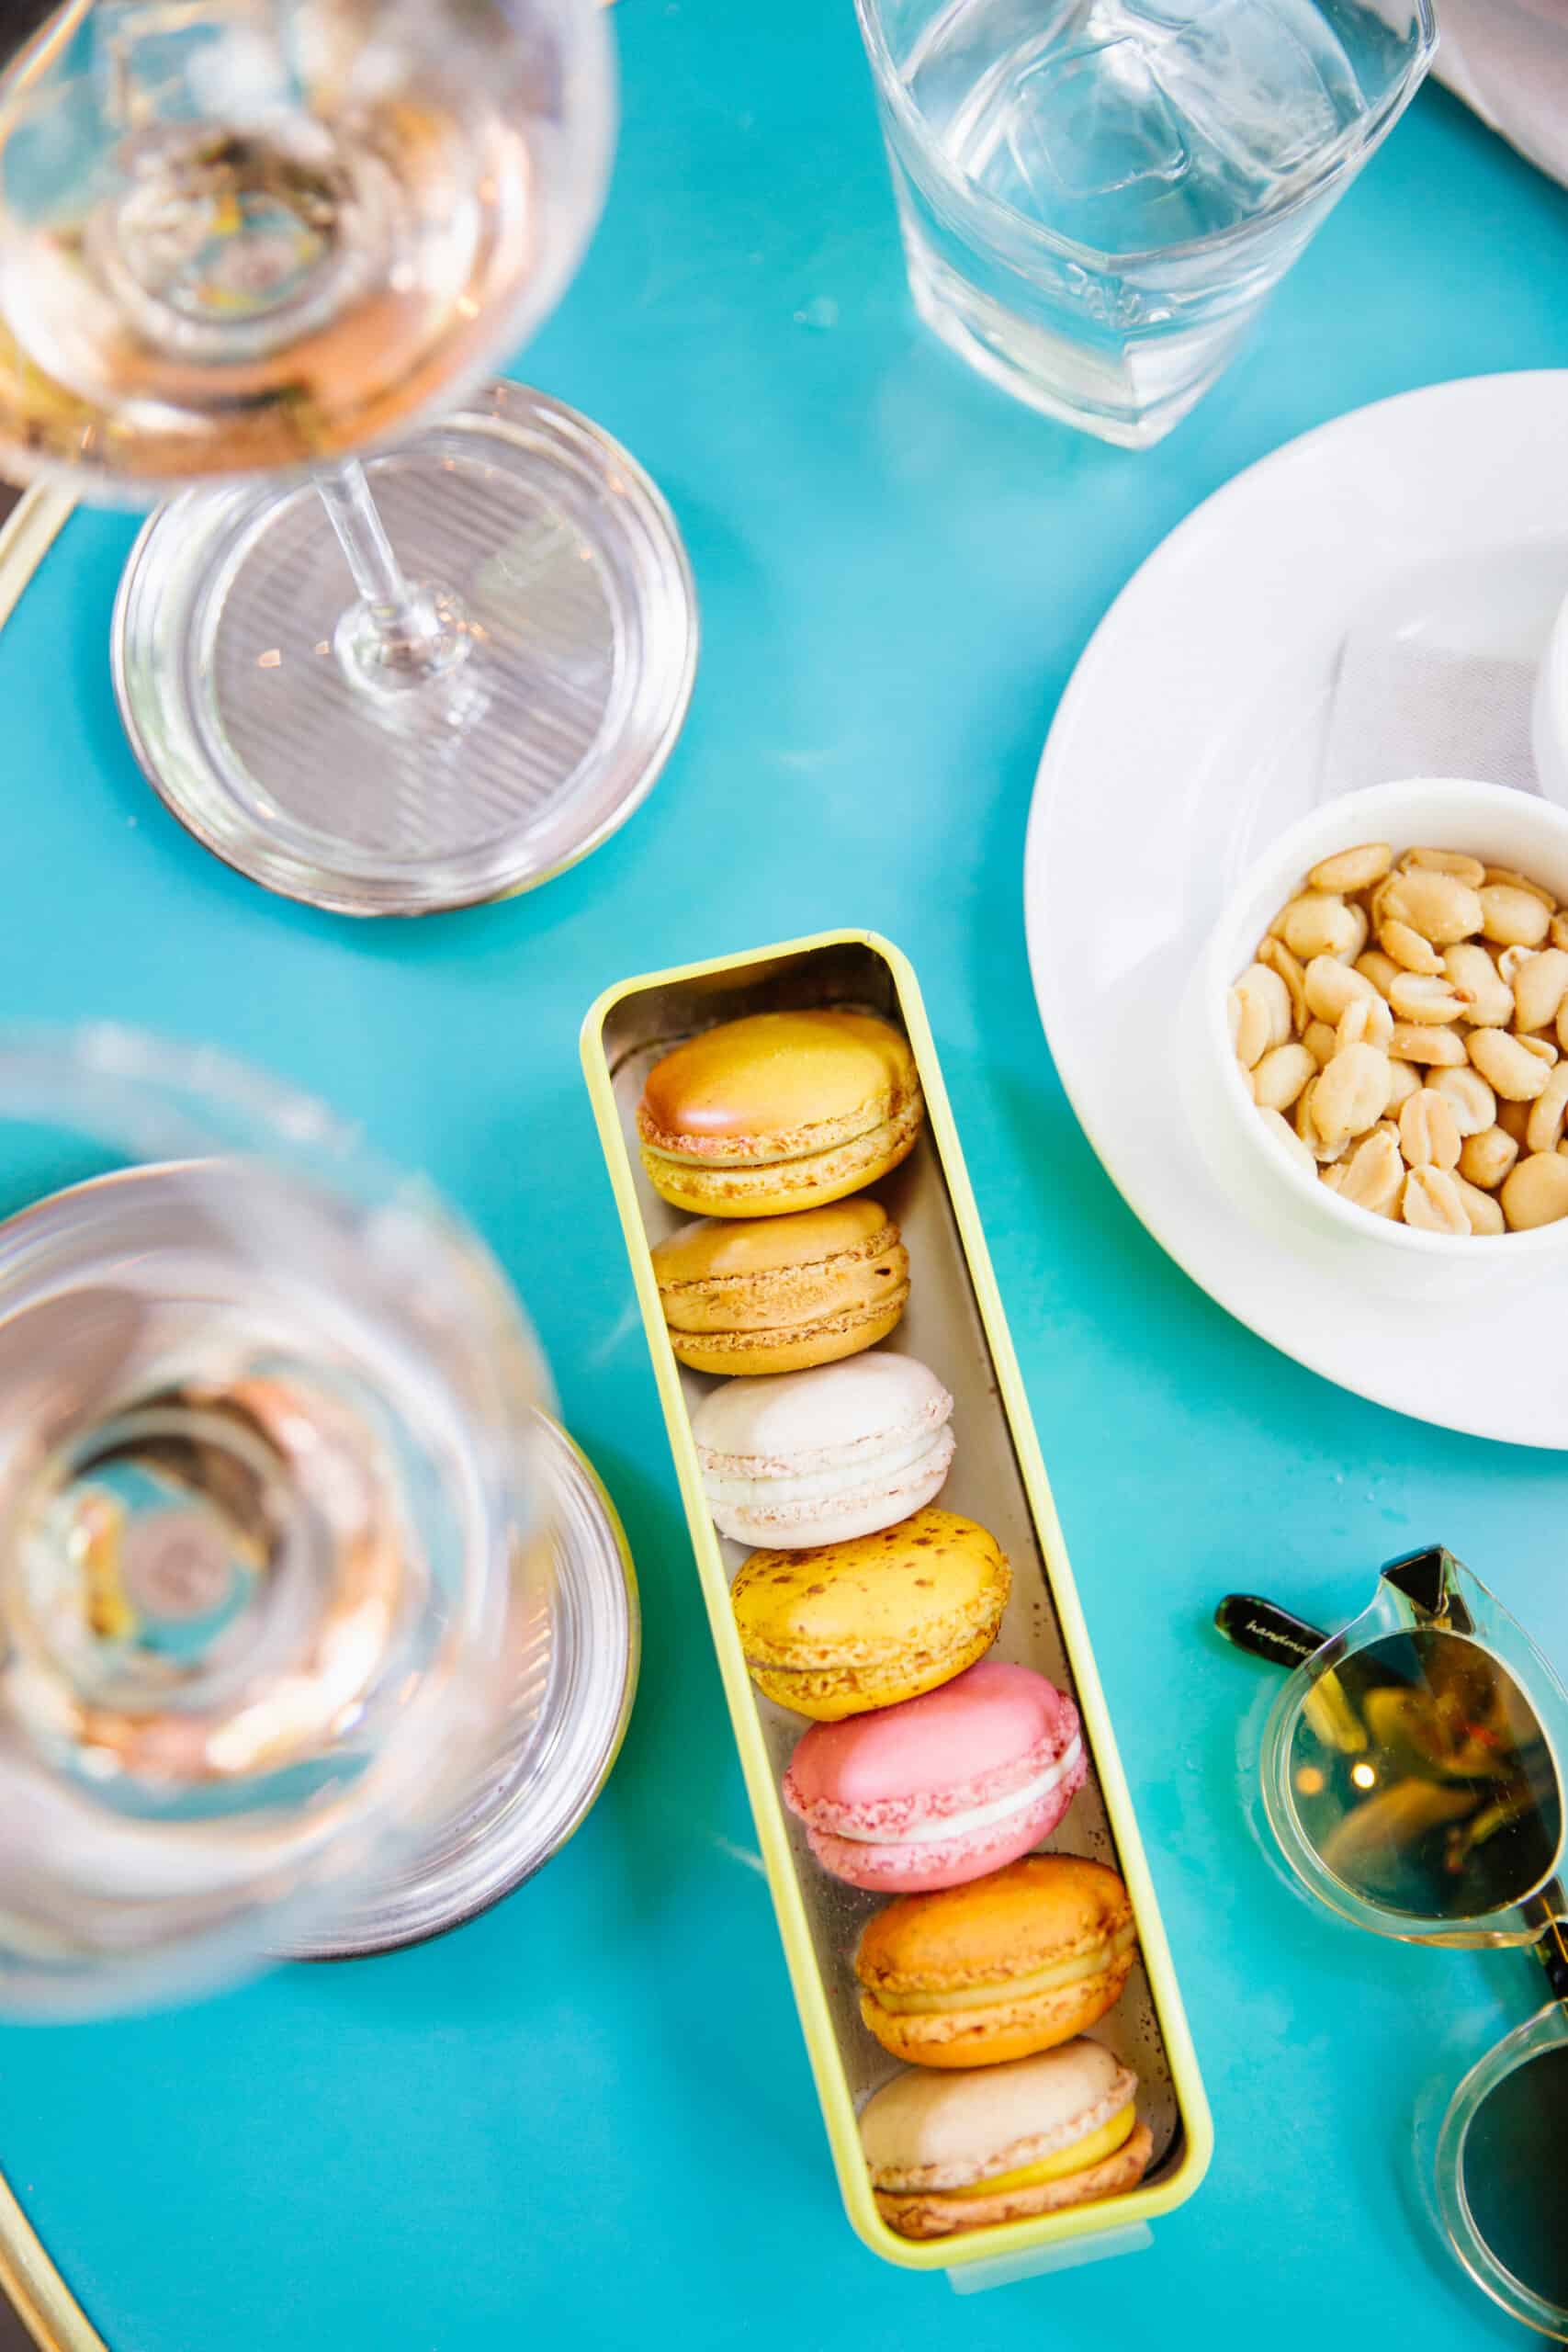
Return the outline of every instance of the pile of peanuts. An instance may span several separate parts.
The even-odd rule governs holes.
[[[1568,1216],[1568,917],[1550,892],[1526,876],[1459,852],[1415,847],[1395,861],[1391,844],[1367,843],[1324,859],[1271,923],[1253,962],[1228,993],[1229,1032],[1245,1081],[1279,1145],[1358,1208],[1428,1231],[1462,1237],[1529,1229]]]

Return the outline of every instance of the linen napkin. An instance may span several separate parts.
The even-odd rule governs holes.
[[[1350,628],[1341,650],[1330,705],[1318,789],[1322,800],[1371,785],[1411,775],[1476,777],[1538,794],[1540,788],[1531,742],[1531,709],[1536,672],[1532,662],[1409,642],[1373,624]]]

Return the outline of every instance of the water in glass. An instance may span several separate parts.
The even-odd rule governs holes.
[[[926,321],[983,371],[1034,404],[1130,446],[1156,440],[1214,379],[1259,303],[1419,80],[1431,38],[1425,0],[1381,0],[1377,8],[1322,0],[859,0],[879,91],[915,300]]]

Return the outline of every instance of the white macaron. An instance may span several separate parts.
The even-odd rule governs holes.
[[[1126,2191],[1142,2179],[1152,2154],[1152,2134],[1135,2112],[1136,2077],[1108,2048],[1085,2036],[1049,2051],[1004,2064],[942,2073],[915,2068],[899,2075],[873,2096],[861,2115],[862,2138],[876,2202],[884,2219],[907,2237],[928,2239],[1040,2214]]]
[[[734,1379],[705,1398],[692,1419],[709,1509],[720,1532],[739,1541],[770,1548],[803,1548],[855,1538],[892,1525],[933,1500],[944,1482],[955,1448],[949,1423],[953,1400],[933,1373],[913,1358],[875,1350],[839,1363],[781,1375]]]

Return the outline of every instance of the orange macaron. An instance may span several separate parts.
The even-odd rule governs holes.
[[[834,1202],[871,1183],[903,1160],[915,1145],[925,1110],[909,1045],[891,1024],[877,1017],[846,1009],[754,1014],[703,1032],[661,1058],[649,1074],[636,1116],[644,1168],[662,1199],[690,1212],[722,1217],[770,1217]]]
[[[909,2064],[938,2068],[987,2066],[1062,2045],[1104,2017],[1120,1996],[1134,1961],[1135,1931],[1127,1891],[1116,1872],[1097,1861],[1068,1855],[1033,1855],[966,1885],[897,1900],[873,1917],[862,1934],[855,1962],[863,2022],[886,2050]]]

